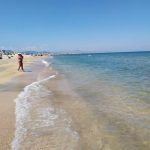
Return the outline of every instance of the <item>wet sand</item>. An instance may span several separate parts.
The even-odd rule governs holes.
[[[17,71],[18,64],[17,61],[16,57],[10,59],[6,59],[0,60],[0,150],[10,150],[11,148],[11,143],[14,137],[15,127],[15,104],[14,100],[15,100],[17,96],[23,88],[35,79],[33,73],[34,75],[34,70],[38,70],[37,69],[32,63],[40,59],[44,59],[46,57],[40,57],[24,56],[24,63],[25,67],[24,67],[26,72]]]
[[[15,104],[13,100],[15,99],[18,93],[19,92],[3,91],[5,92],[0,92],[0,149],[3,150],[7,150],[11,149],[11,145],[10,145],[12,141],[15,129],[15,113],[14,115],[15,109]]]
[[[16,77],[10,82],[5,85],[1,86],[2,91],[0,96],[4,98],[7,94],[7,100],[2,102],[1,106],[0,111],[3,110],[3,114],[0,121],[2,122],[0,128],[1,137],[0,149],[11,149],[10,145],[13,139],[15,139],[14,150],[25,150],[29,149],[34,150],[38,150],[42,149],[47,150],[52,150],[61,149],[68,150],[72,149],[79,150],[100,150],[98,149],[107,150],[111,149],[116,150],[124,150],[128,149],[137,150],[148,150],[149,146],[149,141],[148,143],[149,136],[146,132],[135,126],[130,126],[126,120],[120,119],[115,112],[109,113],[108,111],[104,112],[97,108],[94,104],[84,100],[84,98],[73,90],[73,88],[63,74],[56,73],[56,71],[49,67],[44,67],[43,63],[37,61],[30,65],[25,69],[28,70],[24,73],[19,72],[20,75]],[[14,137],[14,131],[19,128],[15,128],[15,119],[14,110],[15,106],[13,101],[26,85],[29,85],[31,89],[27,92],[32,93],[24,96],[28,99],[28,101],[32,102],[32,106],[28,109],[29,111],[25,118],[22,118],[19,120],[26,119],[21,129],[26,129],[23,135],[20,129],[21,136],[17,136],[20,134],[16,134],[15,138]],[[119,103],[118,99],[115,94],[114,88],[112,94],[111,98],[116,102],[111,104],[109,100],[107,106],[111,111],[112,106],[116,106],[117,112],[128,112],[128,109],[121,109],[121,111],[118,111],[118,108],[125,108],[124,103]],[[56,78],[50,79],[45,82],[41,82],[43,78],[44,79],[52,75],[56,75]],[[30,84],[32,83],[41,80],[37,85]],[[50,94],[49,93],[45,95],[44,89],[48,90]],[[26,102],[25,105],[21,105],[22,109],[26,106]],[[102,104],[98,106],[102,109]],[[107,102],[107,99],[104,99],[105,103]],[[22,140],[18,142],[19,138]],[[124,116],[122,113],[121,117]],[[116,105],[116,103],[120,106]]]

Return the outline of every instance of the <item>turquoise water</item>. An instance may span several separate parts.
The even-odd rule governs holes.
[[[150,52],[131,52],[127,53],[87,54],[65,55],[61,55],[55,56],[51,61],[53,67],[57,70],[59,75],[62,75],[66,79],[73,90],[75,92],[82,97],[82,101],[83,101],[88,105],[101,126],[103,134],[103,141],[109,145],[107,149],[118,149],[137,150],[150,149],[150,86]],[[114,148],[113,147],[114,144],[119,145]]]
[[[126,90],[134,97],[136,97],[142,101],[144,101],[149,104],[150,100],[149,98],[150,88],[150,52],[140,52],[134,53],[136,52],[132,53],[119,53],[97,54],[90,54],[68,55],[55,56],[53,61],[56,68],[61,70],[73,84],[76,84],[76,86],[81,86],[93,82],[105,82],[108,84],[114,84],[114,86],[119,86],[125,90]]]
[[[26,86],[19,94],[15,100],[16,104],[16,127],[15,136],[12,142],[12,150],[24,150],[28,149],[37,150],[41,149],[48,150],[150,150],[150,52],[135,52],[133,53],[119,53],[97,54],[58,55],[56,56],[50,57],[46,60],[40,60],[32,64],[33,71],[29,80],[32,79],[32,83]]]

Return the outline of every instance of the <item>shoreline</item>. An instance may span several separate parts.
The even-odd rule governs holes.
[[[36,61],[33,60],[27,68],[25,68],[26,72],[14,77],[11,81],[2,86],[2,90],[0,89],[3,93],[2,97],[12,96],[7,100],[3,101],[3,106],[2,110],[4,110],[3,120],[2,120],[5,131],[1,128],[3,135],[2,140],[2,149],[10,149],[11,145],[13,150],[28,149],[36,150],[39,149],[53,149],[53,145],[58,149],[63,149],[67,150],[74,149],[84,149],[88,150],[95,149],[109,149],[118,150],[126,148],[127,149],[135,149],[144,148],[145,150],[149,148],[149,130],[147,129],[149,120],[148,117],[149,113],[148,106],[143,103],[135,103],[130,103],[126,97],[130,98],[130,94],[127,90],[123,91],[123,86],[114,86],[110,80],[108,83],[104,82],[106,78],[100,78],[98,84],[95,84],[95,78],[89,78],[90,80],[83,85],[86,81],[81,78],[85,75],[90,76],[89,72],[84,69],[85,72],[81,72],[79,67],[76,73],[73,72],[76,78],[70,78],[74,68],[69,69],[68,65],[65,61],[65,69],[70,71],[69,77],[54,64],[58,64],[50,60],[44,60]],[[13,116],[15,107],[12,107],[12,99],[16,101],[16,116]],[[77,85],[72,81],[76,81],[77,77],[79,78]],[[16,129],[14,125],[14,117],[16,117]],[[56,76],[52,81],[49,77]],[[80,72],[82,76],[77,76]],[[140,122],[141,118],[144,122]],[[92,74],[97,72],[92,71]],[[113,79],[113,76],[108,76]],[[60,61],[58,65],[61,65]],[[1,114],[1,107],[0,110],[0,115]],[[140,125],[146,125],[144,127]],[[14,129],[15,131],[15,137],[14,134]],[[16,94],[17,96],[13,98]]]
[[[55,79],[51,80],[47,79],[50,77],[55,76],[55,70],[52,70],[45,67],[45,69],[40,70],[40,74],[36,75],[37,81],[33,81],[32,78],[26,77],[32,81],[31,84],[27,84],[26,88],[23,92],[23,97],[20,98],[24,98],[24,93],[26,96],[26,92],[30,87],[33,90],[33,98],[31,93],[27,97],[28,101],[26,101],[26,97],[17,105],[22,109],[18,109],[21,114],[24,114],[18,116],[18,121],[24,122],[21,125],[20,122],[17,122],[15,137],[12,142],[13,150],[18,149],[16,150],[23,149],[51,149],[55,144],[58,149],[62,147],[69,147],[65,150],[72,148],[81,149],[91,149],[94,145],[94,148],[101,147],[101,138],[96,138],[101,136],[101,132],[100,134],[98,123],[96,123],[96,119],[91,111],[90,107],[82,101],[81,97],[72,91],[63,76],[59,75]],[[39,89],[41,87],[40,84],[42,84],[49,90],[47,97],[44,93],[44,100],[36,98],[40,92]],[[41,66],[36,64],[34,69],[38,71]],[[44,117],[43,123],[41,123],[37,126],[38,121],[42,119]],[[67,145],[65,141],[69,140],[71,145]],[[30,117],[26,118],[26,112]],[[46,79],[50,81],[43,83]],[[33,101],[35,95],[36,101]],[[20,81],[23,77],[21,75]],[[32,88],[34,86],[35,92]],[[36,113],[40,111],[41,115],[38,113]],[[89,120],[92,118],[92,122]],[[25,125],[27,122],[28,126]],[[56,140],[51,140],[54,138]],[[32,142],[28,144],[31,140]],[[35,76],[36,72],[33,75]],[[30,99],[31,96],[33,99]],[[32,102],[30,106],[31,100]],[[23,106],[27,106],[26,108]],[[42,115],[44,112],[44,116]],[[91,138],[88,137],[92,137],[92,141]]]
[[[0,72],[1,70],[0,79],[0,95],[1,99],[0,104],[1,102],[0,109],[0,135],[0,149],[9,150],[11,149],[11,144],[15,134],[15,129],[16,129],[15,125],[16,121],[15,110],[16,103],[15,105],[15,100],[20,92],[24,89],[24,87],[36,80],[36,74],[38,74],[44,66],[45,65],[40,62],[41,58],[42,60],[46,58],[47,57],[38,57],[26,56],[24,57],[24,61],[25,67],[24,65],[25,71],[26,72],[20,72],[17,71],[17,67],[18,63],[16,58],[0,60]],[[36,67],[36,63],[39,63],[38,67]]]

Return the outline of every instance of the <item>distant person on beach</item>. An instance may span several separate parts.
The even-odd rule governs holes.
[[[21,67],[21,69],[24,73],[23,64],[23,55],[20,53],[18,53],[18,65],[19,63],[18,72],[20,69]]]

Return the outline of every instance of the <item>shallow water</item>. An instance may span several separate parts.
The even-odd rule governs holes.
[[[53,61],[53,65],[58,69],[60,73],[64,74],[65,78],[67,79],[73,90],[81,96],[83,101],[89,105],[94,115],[98,120],[101,126],[103,133],[102,139],[108,144],[110,149],[137,149],[150,149],[150,83],[150,53],[146,52],[138,53],[121,53],[99,54],[66,55],[58,56],[54,57]],[[112,148],[115,143],[119,147]]]
[[[65,55],[55,56],[44,61],[45,67],[38,76],[37,81],[25,87],[16,100],[16,134],[12,146],[13,150],[39,149],[54,150],[118,150],[149,150],[150,148],[150,97],[150,53],[146,53],[125,53],[95,54]],[[47,70],[50,70],[54,73],[50,75]]]

